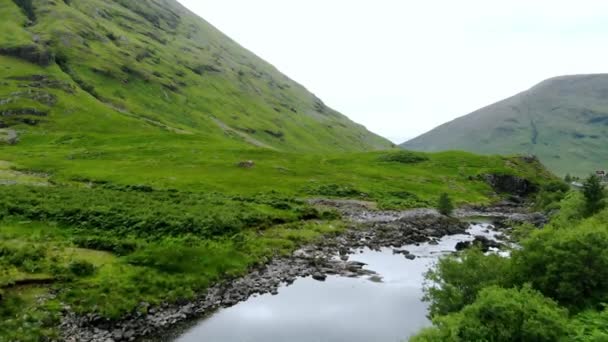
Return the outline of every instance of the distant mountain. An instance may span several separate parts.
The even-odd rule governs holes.
[[[529,90],[442,125],[400,146],[408,149],[423,151],[462,150],[487,154],[533,154],[538,156],[542,162],[555,172],[562,175],[568,173],[584,176],[598,169],[608,169],[608,74],[593,74],[556,77],[542,82]]]
[[[44,136],[65,134],[144,135],[148,141],[154,141],[156,135],[179,134],[193,136],[211,144],[260,147],[288,151],[353,151],[387,148],[390,142],[374,134],[328,107],[313,94],[173,0],[65,0],[61,1],[5,0],[0,3],[0,70],[0,139],[14,143],[22,138],[15,138],[15,134],[31,137],[42,132]]]

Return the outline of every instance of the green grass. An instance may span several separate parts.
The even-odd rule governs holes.
[[[168,1],[161,5],[153,1],[117,1],[85,0],[68,3],[60,2],[35,2],[36,23],[24,28],[25,16],[12,1],[7,1],[0,9],[3,32],[0,36],[0,48],[33,45],[32,36],[36,36],[41,50],[48,50],[55,55],[55,62],[45,68],[7,56],[1,56],[0,100],[12,99],[11,103],[0,105],[0,110],[11,108],[38,108],[49,112],[47,123],[42,130],[17,124],[20,129],[34,135],[59,134],[100,133],[104,136],[126,134],[161,143],[168,136],[183,133],[195,135],[204,142],[204,146],[248,146],[252,140],[283,151],[351,151],[390,148],[390,142],[375,135],[324,105],[302,86],[283,75],[273,67],[236,43],[174,1]],[[66,92],[55,85],[45,85],[38,90],[57,96],[57,103],[51,105],[38,103],[26,94],[14,95],[17,90],[35,89],[29,81],[13,79],[33,75],[43,75],[75,89]]]

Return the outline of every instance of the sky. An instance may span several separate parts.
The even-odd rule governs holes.
[[[559,75],[608,72],[608,2],[600,0],[458,0],[290,0],[178,0],[184,5],[245,47],[272,64],[288,76],[307,87],[328,105],[371,130],[397,143],[413,138],[441,124],[529,88],[545,79]]]

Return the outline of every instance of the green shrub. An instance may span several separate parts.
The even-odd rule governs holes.
[[[84,277],[93,275],[96,271],[96,267],[94,265],[87,261],[83,260],[75,260],[71,262],[70,262],[68,266],[68,270],[74,275],[80,277]]]
[[[393,162],[407,164],[411,164],[423,162],[429,160],[428,156],[424,154],[410,151],[398,151],[396,152],[392,152],[381,155],[378,159],[382,162]]]
[[[448,194],[446,193],[442,193],[444,194],[441,194],[438,200],[437,206],[437,210],[443,215],[450,216],[454,210],[454,206]]]
[[[111,252],[120,255],[126,255],[131,253],[137,249],[137,242],[122,238],[114,238],[91,235],[89,236],[85,235],[83,236],[78,236],[73,239],[73,243],[77,246],[83,248]]]
[[[600,312],[596,311],[586,311],[575,316],[571,321],[568,328],[569,334],[568,341],[575,342],[603,342],[608,341],[608,309]]]
[[[561,181],[549,181],[541,186],[540,191],[536,194],[535,207],[539,210],[550,211],[554,210],[559,209],[560,202],[566,195],[570,190],[569,185]]]
[[[457,342],[482,341],[505,342],[521,341],[552,342],[558,341],[565,337],[567,332],[567,311],[561,308],[554,302],[528,287],[521,289],[504,289],[499,287],[491,286],[482,290],[474,303],[465,307],[461,312],[442,317],[435,320],[436,328],[428,329],[418,336],[410,340],[414,342],[436,341]]]
[[[604,200],[606,196],[605,190],[600,178],[595,175],[590,175],[586,180],[583,185],[583,192],[585,199],[585,213],[588,217],[598,212],[606,206]]]
[[[424,299],[430,303],[430,316],[433,317],[459,311],[464,307],[472,303],[483,288],[491,285],[508,286],[511,282],[510,260],[494,254],[486,255],[478,249],[474,248],[465,251],[456,256],[448,256],[440,259],[435,267],[427,272],[424,290],[425,294]]]
[[[575,309],[582,309],[608,300],[608,230],[605,222],[593,222],[589,221],[575,227],[558,229],[548,228],[534,232],[530,237],[522,242],[522,249],[514,251],[513,255],[514,271],[520,283],[530,282],[533,287],[567,307]]]
[[[46,251],[45,247],[33,245],[13,246],[6,243],[0,243],[0,260],[5,262],[15,267],[20,268],[28,272],[33,273],[38,271],[43,268],[43,261],[46,257]]]
[[[0,187],[0,218],[14,216],[39,221],[54,221],[63,225],[90,230],[92,229],[112,235],[112,239],[130,236],[150,238],[193,234],[203,237],[215,237],[235,234],[247,228],[264,227],[299,220],[298,211],[309,205],[299,202],[289,202],[274,200],[260,200],[254,197],[247,201],[213,193],[206,194],[171,191],[150,191],[96,188],[58,187],[41,188],[15,185],[10,187]],[[77,241],[84,244],[98,244],[100,249],[116,251],[122,254],[130,252],[132,246],[97,239],[96,241]]]

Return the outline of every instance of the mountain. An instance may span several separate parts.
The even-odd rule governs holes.
[[[77,0],[50,1],[42,0],[5,0],[0,3],[0,63],[2,71],[0,78],[0,141],[25,143],[61,140],[91,141],[95,136],[139,138],[147,144],[164,142],[187,135],[194,144],[240,147],[250,146],[287,151],[359,151],[389,148],[390,142],[374,134],[327,106],[313,94],[173,0]]]
[[[544,81],[528,90],[442,125],[420,136],[401,145],[407,149],[423,151],[462,150],[486,154],[534,154],[553,171],[562,175],[569,173],[581,176],[585,176],[599,169],[608,169],[608,78],[608,74],[592,74],[555,77]]]

